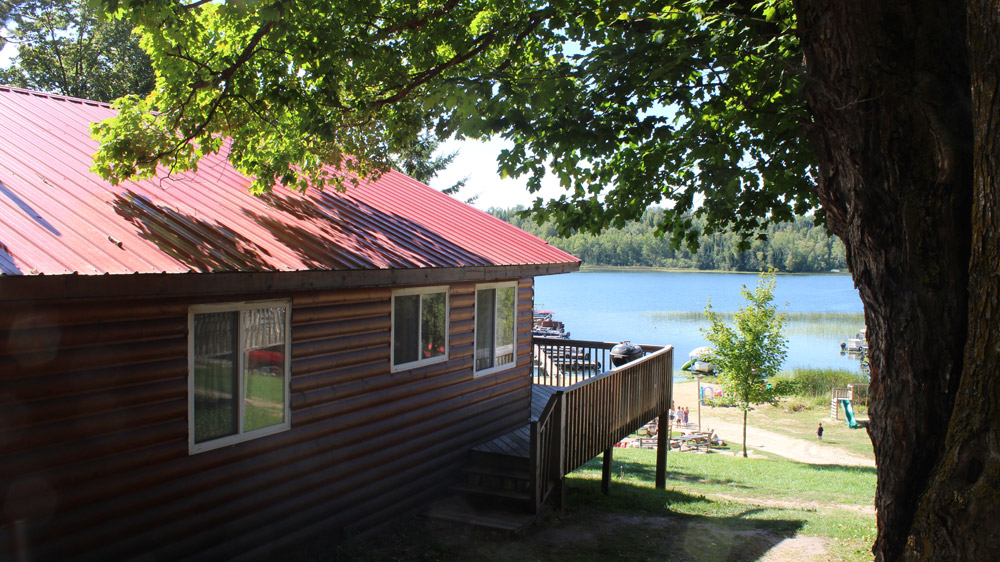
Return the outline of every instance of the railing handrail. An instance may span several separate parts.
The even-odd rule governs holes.
[[[584,340],[563,339],[563,338],[540,336],[533,336],[533,344],[549,344],[570,347],[594,347],[604,349],[610,349],[622,342],[611,342]],[[655,351],[671,346],[666,346],[643,344],[635,344],[640,346],[643,350],[648,352]]]
[[[611,350],[621,342],[612,342],[566,339],[541,336],[534,336],[532,342],[533,374],[535,382],[546,385],[566,388],[574,384],[610,371],[615,358]],[[657,345],[639,345],[645,353],[654,353],[666,347]]]
[[[616,374],[631,367],[635,367],[645,362],[654,360],[653,358],[672,352],[673,346],[641,346],[645,350],[646,347],[657,348],[654,352],[632,361],[620,367],[612,369],[574,384],[563,389],[568,392],[590,384],[594,384],[599,380]]]
[[[561,487],[561,480],[565,473],[564,461],[565,457],[565,437],[563,391],[559,390],[552,394],[537,419],[529,421],[530,435],[530,484],[534,502],[533,510],[537,514],[553,491]],[[552,426],[557,420],[559,422],[555,432]],[[553,420],[553,414],[561,419]]]

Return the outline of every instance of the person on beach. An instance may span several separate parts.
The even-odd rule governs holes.
[[[823,431],[824,431],[821,421],[818,426],[818,428],[816,432],[818,440],[818,441],[822,441]]]

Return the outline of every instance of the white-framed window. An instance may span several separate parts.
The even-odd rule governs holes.
[[[475,311],[475,375],[482,375],[510,368],[516,364],[517,296],[517,282],[507,282],[482,285],[476,286]]]
[[[391,352],[392,372],[445,361],[448,357],[449,301],[449,288],[439,286],[402,289],[392,293],[392,323],[391,334],[392,348]]]
[[[290,374],[290,327],[291,303],[287,300],[198,305],[189,308],[188,326],[189,348],[189,451],[193,454],[276,433],[290,428],[289,388]]]

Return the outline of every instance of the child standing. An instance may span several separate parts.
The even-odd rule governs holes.
[[[822,438],[824,430],[821,421],[818,426],[818,428],[816,432],[818,440],[818,441],[822,441]]]

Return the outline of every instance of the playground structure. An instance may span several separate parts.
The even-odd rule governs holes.
[[[845,416],[845,420],[849,428],[856,429],[867,426],[867,420],[860,420],[855,417],[854,410],[854,404],[857,398],[859,402],[863,402],[863,406],[867,409],[868,384],[850,384],[845,388],[833,388],[831,392],[831,419],[839,420],[839,412],[843,409]]]

